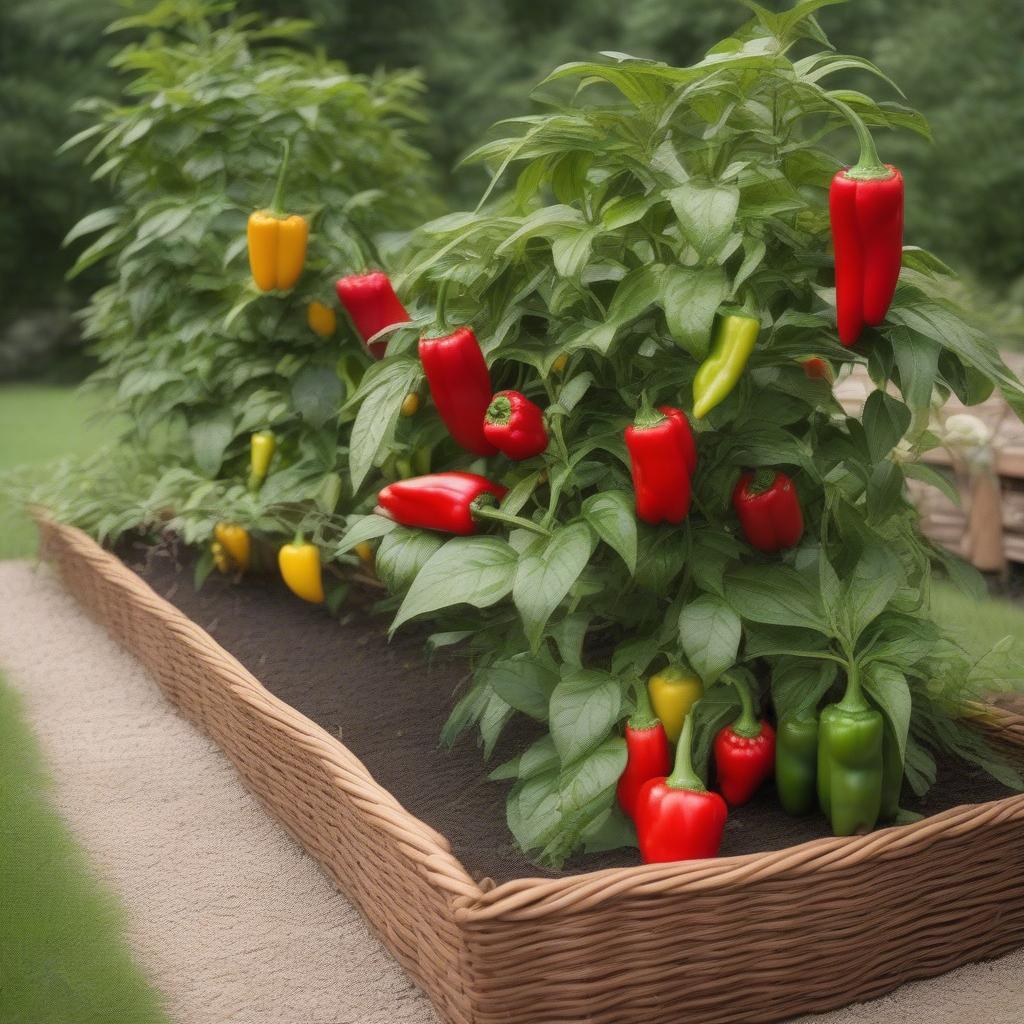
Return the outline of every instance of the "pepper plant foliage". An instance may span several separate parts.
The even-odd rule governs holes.
[[[906,476],[942,483],[912,456],[936,442],[925,427],[933,390],[975,404],[998,386],[1019,413],[1024,392],[990,343],[937,294],[948,269],[932,255],[908,245],[899,288],[886,323],[848,350],[837,342],[826,195],[829,182],[854,141],[837,99],[875,129],[883,153],[888,129],[928,130],[885,75],[866,60],[834,53],[813,14],[829,0],[810,0],[778,15],[750,2],[754,19],[691,67],[677,68],[620,54],[559,67],[541,84],[548,111],[502,123],[506,133],[468,157],[493,169],[491,185],[476,211],[443,216],[420,230],[398,289],[436,315],[435,331],[465,322],[477,331],[497,389],[515,387],[546,407],[551,439],[545,455],[519,464],[452,454],[450,464],[473,469],[511,486],[501,508],[532,523],[451,539],[407,529],[376,515],[354,520],[338,551],[378,535],[378,571],[395,595],[393,629],[422,616],[440,623],[433,645],[466,645],[475,671],[444,732],[446,742],[475,725],[488,758],[505,724],[521,713],[548,727],[540,739],[492,774],[514,782],[508,794],[508,824],[523,848],[556,865],[577,847],[629,843],[629,828],[613,809],[615,784],[626,760],[620,725],[631,709],[630,682],[672,661],[689,661],[708,689],[696,710],[696,762],[705,772],[712,736],[738,712],[733,687],[722,684],[723,672],[743,675],[779,714],[819,703],[854,670],[900,740],[908,783],[920,794],[935,780],[935,751],[953,751],[1014,782],[1017,777],[958,718],[962,701],[1000,681],[999,650],[978,665],[941,635],[929,614],[930,583],[937,570],[971,589],[971,571],[922,537],[903,489]],[[644,397],[690,410],[692,378],[707,352],[716,315],[733,307],[760,317],[761,333],[748,367],[730,397],[696,425],[699,455],[691,514],[681,526],[649,526],[636,520],[623,435]],[[728,499],[743,467],[780,467],[795,480],[808,524],[801,546],[780,556],[759,554],[742,541]],[[393,421],[397,396],[387,396],[387,367],[414,374],[414,334],[396,332],[386,362],[359,389],[352,475],[388,453],[387,431],[359,430],[360,419]],[[865,362],[876,385],[860,420],[845,416],[825,382],[807,378],[799,361],[812,354],[841,365]],[[832,86],[847,71],[869,72],[894,99],[884,101]]]
[[[423,118],[419,106],[420,80],[410,71],[363,77],[300,45],[308,23],[232,15],[232,4],[210,0],[164,0],[143,14],[122,19],[109,29],[137,37],[113,61],[129,77],[125,102],[90,101],[96,122],[69,141],[66,147],[85,147],[96,178],[109,182],[115,204],[90,214],[68,234],[67,244],[91,236],[71,274],[104,260],[114,280],[95,294],[85,316],[86,332],[103,364],[90,383],[113,396],[112,407],[126,427],[116,472],[101,470],[103,485],[62,498],[63,512],[105,537],[168,518],[187,541],[206,541],[217,518],[231,519],[257,531],[291,533],[297,521],[332,513],[339,499],[346,434],[336,412],[370,360],[344,316],[332,338],[317,337],[307,324],[307,305],[314,300],[336,308],[332,284],[337,276],[381,262],[375,241],[382,233],[415,224],[433,204],[425,156],[408,137]],[[247,263],[246,219],[253,210],[270,205],[286,140],[292,149],[283,194],[287,210],[309,217],[311,230],[305,271],[288,294],[258,292]],[[249,434],[267,428],[279,436],[273,476],[258,498],[245,492]]]

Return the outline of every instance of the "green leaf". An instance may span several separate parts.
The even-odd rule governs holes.
[[[864,675],[863,684],[865,689],[887,717],[899,744],[901,760],[906,758],[912,708],[912,701],[910,689],[904,674],[893,666],[880,662],[869,665]]]
[[[835,662],[814,660],[791,657],[779,658],[773,668],[771,682],[772,702],[779,719],[788,715],[799,715],[815,709],[834,681],[839,667]]]
[[[300,370],[293,379],[291,391],[293,408],[315,429],[319,429],[337,414],[343,398],[344,388],[333,367],[310,365]]]
[[[342,555],[352,550],[360,543],[382,537],[398,528],[398,524],[392,520],[380,515],[369,515],[358,518],[348,529],[335,549],[335,557]]]
[[[938,374],[938,365],[941,348],[937,342],[905,327],[894,327],[889,332],[893,353],[900,376],[901,391],[908,406],[913,410],[928,410]]]
[[[901,467],[892,461],[887,460],[876,464],[869,478],[867,496],[867,511],[869,520],[876,523],[883,522],[902,506],[903,500],[904,477]]]
[[[690,663],[700,676],[706,686],[713,685],[722,673],[736,663],[741,633],[741,623],[738,615],[723,599],[709,595],[705,595],[685,606],[679,617],[679,636],[682,647]]]
[[[635,575],[637,555],[637,530],[633,499],[625,491],[611,490],[599,492],[586,499],[581,507],[584,517],[602,540],[618,553],[625,563],[631,575]]]
[[[718,308],[728,294],[728,284],[723,267],[692,268],[688,267],[671,267],[665,272],[662,300],[669,331],[675,341],[696,359],[701,360],[707,355],[712,324]]]
[[[363,398],[352,429],[349,452],[350,472],[353,489],[358,490],[374,462],[381,448],[393,434],[405,396],[415,389],[421,372],[418,361],[406,356],[396,356],[376,364],[367,373],[360,388]]]
[[[550,697],[549,718],[551,735],[562,764],[568,765],[596,747],[603,741],[618,720],[621,707],[621,690],[617,680],[606,673],[592,670],[576,669],[565,674],[555,687]]]
[[[507,542],[494,537],[467,537],[450,539],[428,560],[414,580],[390,628],[392,633],[405,622],[416,616],[459,604],[468,604],[478,608],[490,607],[510,593],[518,555]]]
[[[620,281],[608,309],[608,319],[617,323],[624,324],[646,313],[653,303],[657,302],[662,286],[662,278],[665,268],[658,264],[648,264],[633,270]]]
[[[218,473],[226,450],[234,436],[234,424],[230,412],[216,414],[193,424],[189,430],[194,459],[200,471],[206,476],[212,478]]]
[[[535,658],[523,654],[512,658],[499,660],[483,671],[483,677],[492,688],[509,706],[539,721],[547,720],[552,693],[558,681],[558,673]]]
[[[828,628],[817,591],[806,578],[789,566],[773,564],[772,565],[743,567],[728,574],[724,579],[726,598],[743,619],[772,625],[801,627],[825,633]]]
[[[549,539],[536,542],[529,547],[519,561],[512,589],[513,599],[522,619],[525,632],[533,650],[538,650],[547,620],[568,593],[589,560],[593,547],[593,537],[588,526],[582,522],[557,528]]]
[[[843,605],[847,619],[847,636],[854,643],[871,622],[881,614],[897,591],[906,582],[905,575],[898,561],[889,550],[878,546],[869,546],[864,551],[846,584]]]
[[[959,506],[962,500],[959,490],[954,482],[937,469],[924,463],[903,463],[903,470],[906,476],[934,487],[944,494],[952,503]]]
[[[702,257],[711,257],[719,250],[733,229],[739,204],[740,192],[736,187],[697,182],[692,180],[667,192],[667,196],[677,217],[684,236]]]
[[[863,411],[863,424],[868,441],[872,462],[878,462],[885,458],[905,434],[911,423],[911,413],[906,405],[880,390],[875,390],[868,398]]]
[[[81,237],[109,227],[119,222],[125,213],[124,207],[111,207],[96,211],[79,220],[63,239],[61,246],[65,247]]]
[[[392,594],[404,593],[410,586],[420,571],[443,544],[442,538],[429,532],[399,527],[384,534],[376,553],[375,568],[377,575]]]

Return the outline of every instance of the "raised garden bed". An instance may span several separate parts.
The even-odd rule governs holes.
[[[516,850],[504,826],[502,801],[475,749],[439,750],[435,741],[464,667],[449,657],[424,666],[420,636],[410,633],[387,646],[382,623],[357,606],[342,627],[266,584],[230,588],[218,580],[196,595],[189,572],[166,553],[126,552],[155,589],[78,531],[42,520],[43,551],[57,565],[70,590],[148,667],[170,698],[219,742],[254,791],[360,907],[445,1019],[456,1022],[622,1022],[661,1020],[764,1022],[834,1007],[1024,944],[1024,795],[1010,795],[984,775],[945,775],[921,811],[932,816],[915,824],[848,839],[824,838],[817,822],[791,820],[775,810],[769,795],[732,819],[719,860],[643,867],[628,850],[584,859],[560,874],[539,871]],[[992,712],[1002,741],[1024,753],[1024,719],[1008,712]]]

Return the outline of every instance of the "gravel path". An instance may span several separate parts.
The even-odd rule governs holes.
[[[45,568],[37,571],[24,562],[0,562],[0,664],[22,694],[57,783],[59,808],[92,856],[105,880],[120,893],[130,920],[129,940],[158,988],[167,995],[176,1024],[437,1024],[426,998],[414,988],[359,916],[311,861],[243,788],[229,763],[212,743],[175,712],[139,665],[85,617]],[[971,965],[938,979],[911,984],[879,1001],[800,1020],[804,1024],[1021,1024],[1024,999],[1024,950],[995,961]]]

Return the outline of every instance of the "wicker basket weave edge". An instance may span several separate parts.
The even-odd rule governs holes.
[[[71,593],[148,667],[168,696],[221,745],[249,786],[355,903],[446,1020],[458,1024],[545,1024],[552,1022],[631,1024],[652,1017],[705,1024],[771,1021],[879,995],[912,978],[929,976],[1024,943],[1024,795],[953,809],[917,823],[849,839],[823,839],[774,852],[688,864],[638,866],[553,879],[522,878],[496,886],[474,882],[437,832],[407,812],[343,744],[274,696],[205,633],[88,536],[36,512],[44,556],[54,563]],[[987,724],[1006,747],[1024,753],[1024,717],[986,708]],[[731,922],[748,916],[751,905],[768,911],[766,929],[746,927],[738,949]],[[818,978],[808,960],[843,963],[843,971]],[[680,959],[688,965],[685,974],[666,974]],[[866,913],[865,892],[882,906]]]

